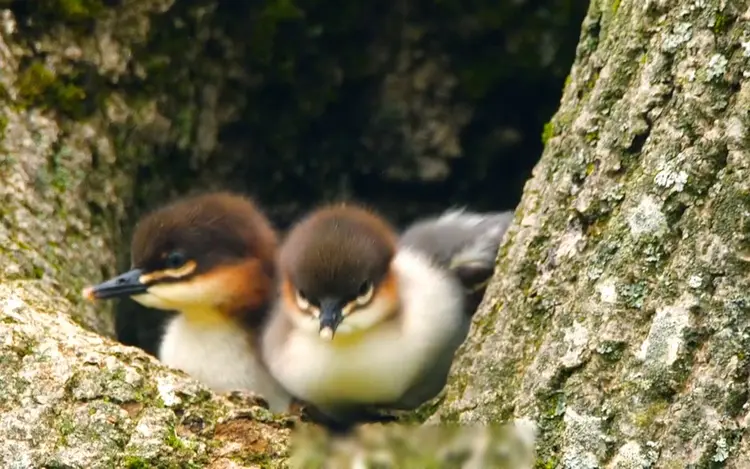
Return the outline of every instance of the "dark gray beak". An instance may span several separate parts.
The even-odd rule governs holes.
[[[142,269],[133,269],[97,285],[88,288],[84,291],[84,295],[91,299],[106,299],[117,298],[145,293],[148,289],[148,285],[141,283],[140,278],[143,274]]]
[[[334,336],[337,328],[343,319],[342,307],[344,306],[341,300],[333,298],[320,300],[320,335],[322,338],[331,340]]]

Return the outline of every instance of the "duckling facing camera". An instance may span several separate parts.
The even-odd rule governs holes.
[[[451,211],[435,218],[417,221],[399,237],[393,227],[379,215],[360,206],[343,204],[326,206],[313,211],[291,228],[279,251],[280,297],[262,339],[263,356],[272,375],[294,396],[312,405],[336,428],[346,429],[373,416],[372,409],[413,409],[437,395],[445,385],[455,352],[467,335],[473,313],[493,271],[498,247],[511,218],[509,213],[486,215],[461,211]]]

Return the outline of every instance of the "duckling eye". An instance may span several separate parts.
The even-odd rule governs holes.
[[[187,261],[185,255],[177,251],[173,251],[166,257],[165,262],[165,266],[169,269],[177,269],[185,265]]]
[[[301,290],[296,290],[296,301],[297,305],[301,310],[305,310],[309,309],[310,305],[310,302],[305,293]]]
[[[358,296],[356,300],[357,304],[364,305],[369,303],[372,298],[374,291],[374,287],[371,281],[366,281],[361,284],[358,290]]]

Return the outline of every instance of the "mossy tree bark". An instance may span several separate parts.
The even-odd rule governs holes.
[[[498,270],[453,373],[450,391],[432,419],[468,423],[528,418],[538,426],[538,467],[609,468],[747,467],[750,456],[750,439],[747,431],[750,318],[750,135],[750,10],[743,0],[597,0],[592,2],[584,23],[577,55],[559,110],[546,129],[547,145],[526,190],[500,254]]]

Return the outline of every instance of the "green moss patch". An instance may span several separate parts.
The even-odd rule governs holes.
[[[25,108],[32,107],[58,111],[72,118],[80,119],[91,113],[93,109],[89,105],[90,100],[86,90],[82,85],[76,82],[80,75],[74,72],[66,76],[58,76],[40,61],[34,61],[20,71],[17,79],[18,95],[17,104]]]

